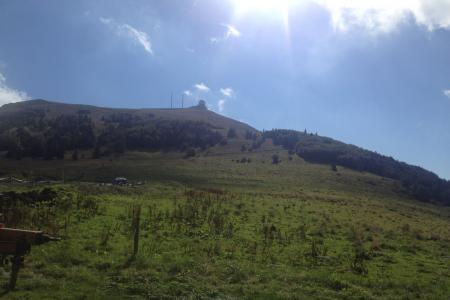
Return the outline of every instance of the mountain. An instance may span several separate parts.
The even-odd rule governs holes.
[[[108,155],[112,153],[122,153],[128,150],[154,151],[165,150],[163,151],[178,150],[185,151],[191,148],[198,148],[205,149],[220,143],[226,143],[226,137],[241,136],[258,133],[255,129],[243,123],[222,116],[208,110],[203,102],[196,106],[184,109],[116,109],[82,105],[65,104],[40,100],[34,100],[5,105],[0,108],[0,151],[6,151],[7,157],[19,159],[23,157],[46,158],[46,159],[63,158],[66,151],[72,151],[94,149],[94,156]]]
[[[224,157],[224,153],[242,155],[246,153],[268,151],[274,155],[273,162],[278,164],[278,154],[280,147],[288,151],[290,160],[294,154],[308,163],[327,165],[334,171],[342,167],[359,172],[367,172],[399,182],[409,195],[421,201],[450,205],[450,183],[431,172],[364,149],[328,138],[312,134],[290,130],[275,130],[260,132],[248,125],[220,115],[208,110],[203,101],[197,106],[184,109],[121,109],[59,103],[42,100],[34,100],[5,105],[0,108],[0,149],[6,158],[13,159],[31,158],[50,160],[57,158],[77,161],[81,157],[92,159],[131,152],[182,152],[184,157],[192,157],[199,153]],[[247,157],[242,157],[237,161],[247,161]]]
[[[183,109],[114,109],[56,103],[39,100],[7,105],[0,108],[0,133],[3,150],[0,154],[0,218],[8,227],[43,231],[62,238],[60,242],[32,247],[21,268],[16,290],[2,293],[6,299],[160,299],[164,298],[253,299],[446,299],[450,292],[448,257],[450,246],[450,208],[427,203],[449,204],[445,194],[448,183],[430,172],[364,149],[311,133],[277,129],[260,132],[247,125],[208,111],[204,105]],[[127,177],[129,185],[109,185],[117,177]],[[0,280],[7,284],[7,272],[0,272]]]
[[[205,103],[201,101],[199,105],[183,109],[141,109],[109,108],[99,107],[88,105],[60,103],[39,99],[7,104],[0,107],[0,128],[5,128],[5,123],[8,122],[10,126],[19,126],[31,121],[30,118],[39,118],[50,119],[65,116],[88,115],[97,126],[109,118],[131,117],[135,119],[141,119],[142,121],[153,122],[161,120],[178,121],[191,121],[208,123],[220,129],[225,129],[234,128],[240,132],[250,131],[255,132],[256,130],[248,125],[223,116],[207,110]]]

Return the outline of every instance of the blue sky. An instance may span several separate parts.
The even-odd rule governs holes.
[[[450,180],[450,0],[371,0],[363,1],[341,0],[254,0],[80,1],[12,1],[0,0],[0,104],[36,98],[65,102],[117,107],[169,107],[172,92],[175,105],[180,106],[183,92],[186,105],[192,105],[201,98],[206,100],[212,110],[245,122],[259,129],[285,128],[311,131],[363,147],[431,170]]]

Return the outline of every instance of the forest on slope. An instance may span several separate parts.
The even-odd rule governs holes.
[[[2,107],[0,111],[0,151],[4,151],[7,158],[18,159],[25,157],[52,159],[62,159],[69,150],[76,158],[78,150],[92,150],[92,158],[128,151],[187,151],[193,149],[205,149],[220,143],[226,143],[226,136],[234,137],[244,130],[250,132],[254,130],[250,127],[238,122],[207,111],[204,104],[182,110],[136,110],[104,109],[87,106],[76,107],[72,105],[53,103],[41,100],[35,100],[28,103],[14,104]]]

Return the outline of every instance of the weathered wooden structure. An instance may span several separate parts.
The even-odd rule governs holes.
[[[40,231],[25,230],[19,229],[6,228],[0,223],[0,256],[5,257],[11,256],[11,270],[10,281],[8,287],[10,290],[14,289],[17,281],[19,270],[23,262],[25,256],[31,249],[31,245],[38,245],[53,241],[59,240],[58,238],[52,237]]]

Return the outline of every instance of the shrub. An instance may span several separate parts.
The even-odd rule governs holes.
[[[233,128],[231,128],[228,130],[227,137],[231,139],[232,138],[237,138],[237,134],[235,129]]]
[[[72,159],[73,161],[77,161],[79,156],[78,154],[78,150],[75,150],[72,155]]]
[[[327,256],[328,250],[328,248],[324,245],[323,240],[320,240],[315,239],[311,240],[311,250],[310,255],[313,260],[313,264],[317,264],[318,259],[323,257]]]
[[[194,148],[189,148],[186,150],[185,157],[186,158],[194,157],[196,156],[196,152]]]
[[[366,275],[368,274],[368,269],[366,265],[365,261],[369,259],[369,255],[366,252],[362,244],[358,243],[354,245],[354,252],[352,261],[351,265],[351,269],[357,274]]]
[[[272,164],[276,164],[280,163],[279,155],[277,154],[273,154],[272,157]]]
[[[95,146],[93,151],[92,156],[93,159],[97,159],[100,158],[101,155],[100,148],[97,144],[97,146]]]
[[[257,136],[256,134],[251,132],[252,131],[247,130],[245,136],[246,139],[249,140],[254,140],[258,137]]]

